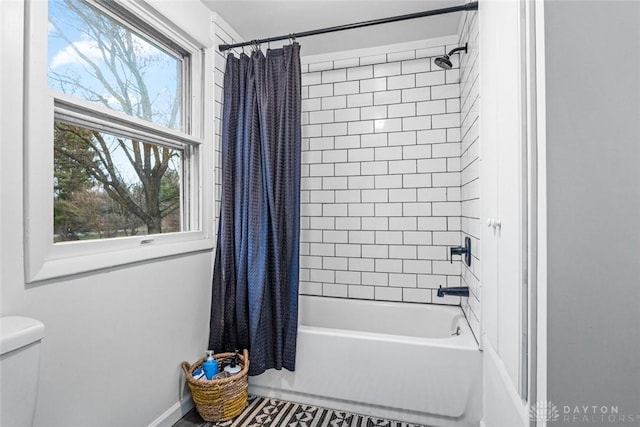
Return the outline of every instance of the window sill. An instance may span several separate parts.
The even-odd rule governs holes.
[[[26,283],[42,282],[80,274],[92,273],[147,261],[152,261],[168,257],[212,250],[214,246],[212,238],[206,238],[202,232],[188,232],[168,235],[139,236],[108,241],[71,242],[54,245],[54,250],[51,258],[28,263],[26,271]],[[100,251],[87,251],[87,246],[97,246],[93,244],[99,244],[104,248]],[[80,255],[81,251],[88,255]]]

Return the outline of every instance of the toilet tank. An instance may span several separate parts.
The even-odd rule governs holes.
[[[44,335],[45,329],[43,324],[37,320],[24,317],[11,316],[0,318],[0,426],[23,427],[32,427],[35,413],[40,361],[40,343]]]

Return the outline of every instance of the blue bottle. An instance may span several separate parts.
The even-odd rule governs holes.
[[[213,353],[212,349],[207,351],[208,356],[206,360],[203,364],[203,367],[207,380],[211,380],[218,372],[219,367],[217,361],[213,357]]]

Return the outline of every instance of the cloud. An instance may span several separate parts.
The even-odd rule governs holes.
[[[92,40],[80,40],[68,45],[54,56],[50,63],[50,67],[54,69],[67,64],[81,64],[85,63],[84,59],[76,51],[78,51],[92,61],[99,62],[102,58],[102,54],[96,42]]]
[[[109,106],[114,109],[119,110],[122,108],[120,101],[115,97],[111,95],[105,93],[102,97],[106,99]],[[129,94],[129,101],[130,101],[132,105],[136,105],[138,102],[138,98],[133,94]]]
[[[100,63],[103,59],[102,53],[96,41],[92,40],[80,40],[70,44],[55,54],[49,65],[53,69],[64,65],[73,64],[85,64],[84,60],[76,51],[76,49],[83,55],[87,57],[91,62]],[[150,58],[157,55],[161,52],[158,48],[146,41],[134,35],[133,39],[134,51],[138,58]]]

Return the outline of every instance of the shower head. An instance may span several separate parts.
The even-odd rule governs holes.
[[[440,57],[435,58],[434,63],[439,67],[446,70],[452,69],[453,65],[450,59],[450,56],[455,53],[463,51],[466,53],[467,51],[467,43],[462,47],[458,47],[453,49],[447,54]]]
[[[441,57],[437,57],[434,61],[435,64],[439,67],[446,70],[451,69],[453,65],[449,58],[449,55],[445,55]]]

